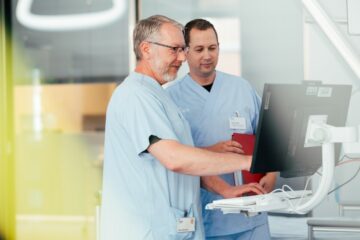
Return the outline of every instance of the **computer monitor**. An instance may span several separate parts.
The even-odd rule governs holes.
[[[250,171],[253,173],[262,173],[275,171],[280,172],[280,176],[286,178],[290,177],[307,176],[314,174],[321,167],[322,159],[321,146],[305,146],[305,138],[310,115],[312,117],[323,119],[327,124],[338,127],[345,125],[351,93],[351,85],[324,85],[317,83],[305,83],[303,84],[265,84],[262,100],[262,104],[256,136],[256,141],[254,151],[253,160]],[[337,143],[335,155],[338,158],[340,151],[340,147]]]

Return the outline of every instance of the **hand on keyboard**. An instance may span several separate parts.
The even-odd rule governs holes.
[[[245,184],[237,186],[231,186],[223,191],[221,195],[225,198],[227,199],[230,198],[234,198],[243,196],[245,194],[250,193],[261,194],[265,194],[266,192],[264,188],[259,185],[261,184],[255,183],[248,183],[250,184]]]

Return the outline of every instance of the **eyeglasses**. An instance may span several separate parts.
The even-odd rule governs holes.
[[[156,42],[149,41],[147,42],[153,44],[164,47],[171,49],[174,54],[180,54],[181,52],[185,52],[187,49],[188,48],[184,46],[182,47],[172,46]]]

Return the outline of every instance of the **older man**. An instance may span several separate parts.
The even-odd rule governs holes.
[[[188,50],[186,55],[190,71],[186,76],[167,88],[172,98],[181,110],[191,126],[192,133],[195,146],[203,147],[216,152],[232,152],[239,153],[243,150],[237,142],[229,140],[233,133],[255,134],[260,106],[260,99],[254,89],[245,79],[221,72],[216,70],[219,54],[219,44],[216,30],[209,21],[202,19],[194,19],[185,25],[185,40]],[[209,240],[244,240],[271,239],[267,222],[267,217],[264,213],[250,217],[243,214],[230,214],[224,215],[219,211],[209,211],[204,209],[203,214],[206,237]],[[271,191],[275,182],[275,174],[268,173],[257,183],[235,185],[234,174],[225,174],[221,176],[205,176],[201,178],[202,187],[201,196],[203,208],[212,201],[224,198],[237,197],[250,192],[259,194]]]
[[[103,181],[103,193],[101,223],[101,240],[126,240],[151,239],[155,240],[182,239],[204,239],[203,228],[199,195],[200,183],[198,175],[211,175],[230,172],[242,169],[249,169],[251,157],[233,153],[216,153],[192,147],[193,143],[190,131],[190,127],[180,111],[163,89],[161,85],[174,79],[182,63],[185,59],[185,45],[181,25],[175,21],[163,16],[152,16],[139,22],[134,31],[134,50],[137,60],[137,67],[114,92],[108,107],[107,113],[105,139],[105,157]]]

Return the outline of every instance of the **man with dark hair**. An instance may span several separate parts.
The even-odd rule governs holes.
[[[189,121],[195,146],[218,152],[225,152],[242,153],[241,145],[235,141],[229,140],[234,132],[254,135],[259,115],[260,99],[254,89],[245,79],[215,70],[218,61],[219,51],[219,45],[217,33],[214,27],[209,21],[202,19],[195,19],[186,24],[184,32],[187,49],[186,56],[190,71],[186,76],[166,89],[185,117]],[[236,239],[270,239],[267,215],[263,213],[250,217],[243,214],[228,214],[224,215],[219,211],[213,211],[205,210],[206,204],[224,198],[239,197],[246,193],[253,193],[260,194],[271,191],[275,183],[275,173],[268,173],[257,183],[235,185],[234,173],[218,176],[201,176],[201,183],[202,187],[201,194],[205,231],[207,239],[231,240]]]
[[[177,72],[185,58],[185,44],[181,25],[175,21],[164,16],[157,15],[141,20],[136,26],[134,32],[134,50],[137,60],[136,68],[114,92],[107,108],[105,138],[105,155],[103,179],[103,189],[101,215],[101,240],[132,240],[149,239],[153,240],[188,239],[204,240],[200,198],[200,180],[198,176],[221,174],[243,169],[249,169],[251,162],[251,157],[232,153],[216,153],[198,148],[194,148],[189,125],[180,111],[162,87],[163,84],[176,78]]]

